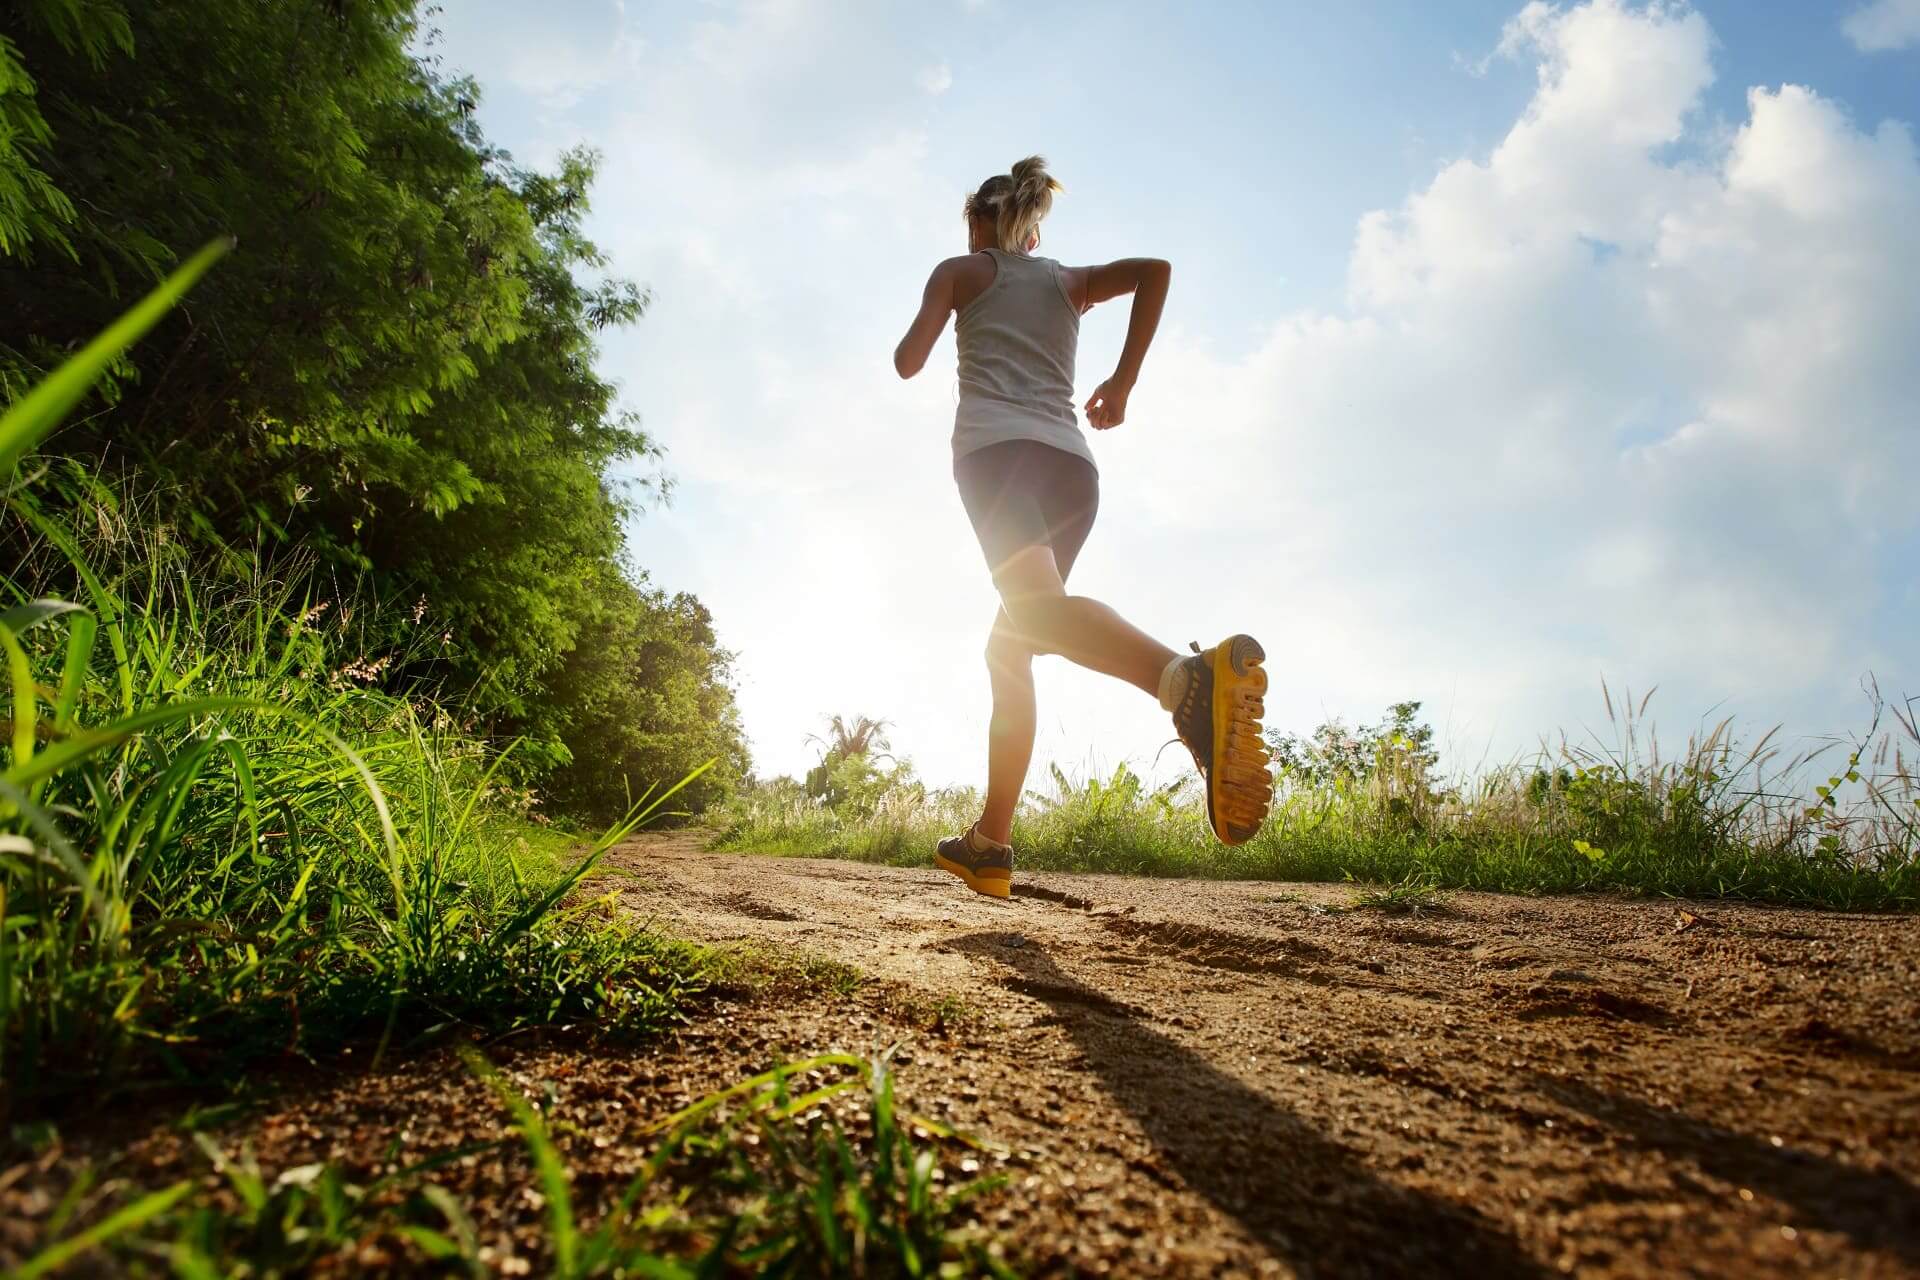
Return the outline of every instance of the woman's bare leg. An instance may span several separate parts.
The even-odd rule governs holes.
[[[1157,697],[1160,676],[1177,654],[1129,624],[1108,606],[1086,597],[1067,596],[1050,547],[1035,546],[1018,554],[995,575],[1003,602],[986,646],[994,701],[989,733],[988,788],[978,833],[1001,844],[1010,843],[1011,821],[1024,787],[1036,736],[1037,712],[1031,665],[1035,653],[1056,653],[1086,668],[1122,679]]]
[[[1004,844],[1010,842],[1011,820],[1023,789],[1034,746],[1037,724],[1037,712],[1031,663],[1034,654],[1018,638],[1004,609],[998,613],[987,644],[993,703],[988,736],[988,784],[984,811],[978,826],[981,835]]]
[[[1126,681],[1157,698],[1162,673],[1178,654],[1133,626],[1107,605],[1087,597],[1067,595],[1050,547],[1034,545],[1014,555],[994,576],[1006,613],[1020,642],[1031,652],[1059,654],[1080,666]]]

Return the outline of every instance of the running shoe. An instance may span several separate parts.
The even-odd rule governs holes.
[[[1252,637],[1238,634],[1203,652],[1195,643],[1193,656],[1183,659],[1186,673],[1185,688],[1172,717],[1181,742],[1189,749],[1206,786],[1209,819],[1216,836],[1227,845],[1240,845],[1254,837],[1268,812],[1273,788],[1268,753],[1260,733],[1267,679],[1263,666],[1264,650]]]
[[[958,835],[938,842],[935,863],[936,867],[956,875],[970,888],[979,893],[1000,898],[1010,898],[1013,849],[1009,846],[996,844],[983,851],[975,847],[973,827]]]

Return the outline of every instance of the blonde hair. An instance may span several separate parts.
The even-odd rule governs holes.
[[[969,220],[979,218],[990,220],[994,226],[996,246],[1007,253],[1026,253],[1028,239],[1036,235],[1038,226],[1050,210],[1054,193],[1065,190],[1046,170],[1044,159],[1036,154],[1014,164],[1010,173],[997,175],[986,180],[966,201],[963,212]]]

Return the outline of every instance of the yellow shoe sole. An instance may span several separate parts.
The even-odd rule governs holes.
[[[1250,635],[1236,635],[1216,646],[1211,653],[1213,684],[1213,718],[1212,767],[1208,772],[1209,817],[1216,836],[1227,845],[1240,845],[1255,837],[1267,814],[1272,797],[1272,779],[1268,767],[1270,757],[1260,733],[1268,678],[1264,668],[1264,649]]]
[[[971,889],[984,895],[1000,898],[1009,898],[1011,894],[1011,876],[994,874],[978,875],[961,864],[936,853],[935,863],[936,867],[957,876]]]

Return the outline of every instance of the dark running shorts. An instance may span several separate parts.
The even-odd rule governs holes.
[[[1035,544],[1051,547],[1062,581],[1067,577],[1093,525],[1098,506],[1098,473],[1085,458],[1037,441],[1015,440],[994,444],[964,455],[954,461],[954,473],[961,499],[991,571],[996,574],[1013,555]]]

